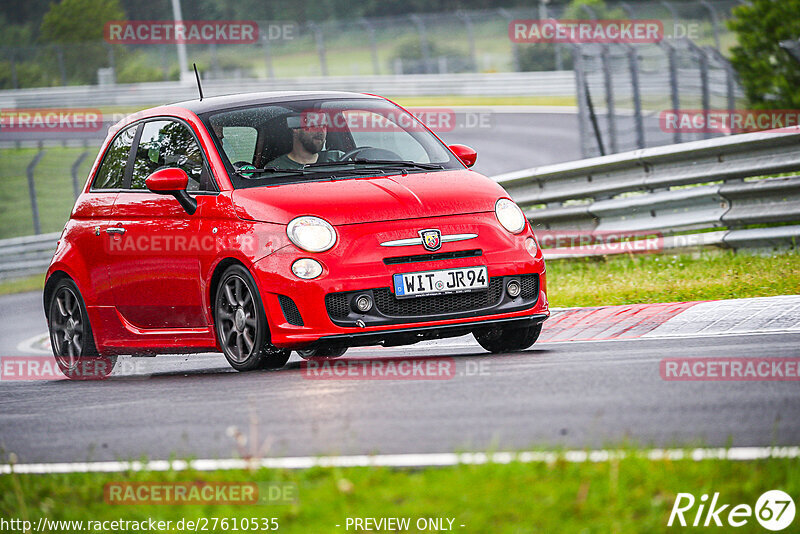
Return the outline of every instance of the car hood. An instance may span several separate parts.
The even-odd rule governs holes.
[[[235,190],[232,197],[238,216],[248,220],[286,224],[297,216],[310,215],[321,217],[334,225],[341,225],[492,211],[498,198],[508,196],[501,186],[477,172],[465,170],[424,173],[364,178],[351,178],[334,181],[309,182],[269,187],[256,187]]]

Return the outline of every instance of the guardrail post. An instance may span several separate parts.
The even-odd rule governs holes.
[[[35,235],[41,234],[41,230],[39,212],[34,179],[34,170],[45,153],[45,152],[41,147],[39,151],[34,157],[28,165],[26,170],[28,183],[34,230]]]
[[[616,129],[615,104],[614,98],[613,83],[611,75],[610,56],[609,45],[603,45],[601,57],[603,66],[603,70],[607,111],[607,117],[609,140],[611,153],[618,152]]]
[[[80,187],[78,179],[78,169],[80,165],[88,155],[88,151],[85,151],[79,155],[79,156],[72,165],[71,170],[71,174],[72,178],[74,195],[76,200],[80,193]]]
[[[636,133],[637,147],[641,149],[645,147],[644,131],[639,80],[639,67],[637,50],[634,46],[628,45],[628,55],[631,80],[634,109],[634,117]]]

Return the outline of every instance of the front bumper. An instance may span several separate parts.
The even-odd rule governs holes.
[[[534,258],[525,250],[524,241],[533,235],[529,227],[519,235],[511,235],[498,225],[493,212],[466,215],[351,225],[337,227],[338,243],[332,250],[319,254],[309,254],[293,246],[285,247],[254,264],[254,272],[264,304],[273,345],[287,348],[309,348],[315,346],[337,344],[341,345],[404,344],[424,339],[468,333],[492,321],[541,322],[549,316],[544,262],[540,250]],[[490,281],[488,290],[471,293],[396,299],[392,290],[392,274],[474,266],[486,265]],[[382,247],[379,243],[415,236],[421,228],[438,228],[444,235],[474,233],[479,236],[468,241],[445,243],[436,254],[426,254],[422,246]],[[291,273],[291,264],[302,257],[312,257],[323,265],[323,275],[313,280],[300,280]],[[367,293],[376,304],[368,313],[358,313],[351,304],[354,297]],[[511,298],[505,288],[510,280],[520,281],[525,289],[518,298]]]

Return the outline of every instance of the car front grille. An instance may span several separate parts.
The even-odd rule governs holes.
[[[326,308],[331,319],[338,323],[353,323],[360,318],[368,324],[379,324],[399,318],[423,318],[451,316],[485,310],[492,313],[515,309],[524,309],[533,306],[538,300],[539,285],[538,274],[520,276],[498,277],[492,278],[486,290],[452,294],[403,298],[397,298],[389,288],[384,288],[328,294],[325,298]],[[352,309],[351,300],[362,294],[372,295],[375,307],[366,314],[359,314]],[[513,279],[519,280],[522,287],[520,298],[514,301],[505,294],[506,283]]]
[[[499,302],[503,289],[503,278],[492,278],[488,290],[476,291],[467,293],[449,294],[398,299],[394,294],[387,289],[374,290],[373,295],[377,309],[386,316],[399,317],[437,315],[476,310],[491,307]]]

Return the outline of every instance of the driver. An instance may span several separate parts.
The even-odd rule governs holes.
[[[271,167],[285,169],[300,169],[309,164],[339,161],[344,154],[341,150],[321,150],[325,146],[327,131],[327,124],[322,124],[310,126],[301,124],[300,117],[290,116],[287,121],[292,133],[292,150],[288,153],[278,157],[269,162],[265,167]]]

